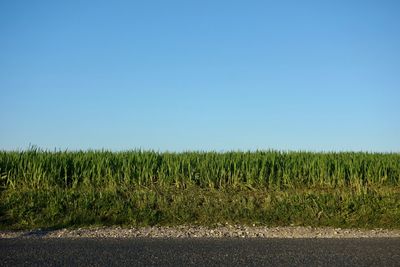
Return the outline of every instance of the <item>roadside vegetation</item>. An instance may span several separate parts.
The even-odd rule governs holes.
[[[355,153],[351,152],[327,153],[264,151],[250,152],[193,152],[175,153],[133,150],[124,152],[94,151],[59,151],[51,152],[33,148],[26,151],[0,152],[0,228],[5,229],[19,229],[97,225],[127,225],[134,226],[157,225],[179,225],[188,224],[212,226],[221,223],[278,226],[318,226],[380,228],[400,228],[400,153]]]

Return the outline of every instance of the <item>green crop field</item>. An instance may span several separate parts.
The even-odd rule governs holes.
[[[400,153],[355,153],[351,152],[327,153],[263,151],[251,152],[192,152],[176,153],[145,151],[108,152],[104,151],[54,152],[31,149],[26,151],[10,152],[0,151],[0,227],[4,229],[14,229],[44,227],[59,227],[89,225],[169,225],[192,224],[211,226],[220,223],[254,224],[271,226],[298,225],[375,228],[400,228]]]

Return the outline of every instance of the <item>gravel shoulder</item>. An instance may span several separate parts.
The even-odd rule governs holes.
[[[164,226],[143,227],[139,228],[113,227],[97,227],[70,229],[60,229],[54,230],[42,229],[38,229],[27,231],[10,231],[6,230],[0,231],[0,238],[83,238],[139,238],[143,237],[156,238],[400,238],[400,229],[391,230],[385,229],[371,229],[373,230],[357,229],[327,228],[301,227],[294,226],[288,227],[268,227],[250,226],[232,225],[226,224],[215,227],[191,226],[176,226],[172,227]]]

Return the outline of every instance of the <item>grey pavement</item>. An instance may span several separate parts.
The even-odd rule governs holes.
[[[20,238],[18,239],[0,239],[0,266],[7,266],[187,266],[191,265],[200,266],[400,266],[400,238],[320,239],[181,239],[148,239],[144,238],[118,239],[113,238],[105,239],[83,238],[71,239]]]

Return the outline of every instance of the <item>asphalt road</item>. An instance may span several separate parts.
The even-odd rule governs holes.
[[[190,265],[205,266],[400,266],[400,239],[284,239],[144,239],[47,239],[36,238],[32,239],[0,239],[0,266],[61,266],[65,265],[72,266],[184,266]]]

